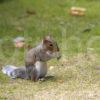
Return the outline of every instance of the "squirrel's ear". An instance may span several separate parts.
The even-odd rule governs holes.
[[[45,44],[49,42],[51,42],[46,38],[43,39],[43,44]]]
[[[48,40],[44,39],[43,40],[43,44],[47,44],[48,42]]]
[[[51,34],[50,32],[48,35],[43,38],[43,43],[49,43],[47,42],[51,43],[53,39],[52,35]]]
[[[50,44],[51,40],[51,36],[46,36],[43,40],[43,42],[44,44],[49,42]]]

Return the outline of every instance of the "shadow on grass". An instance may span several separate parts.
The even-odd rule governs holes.
[[[46,81],[50,80],[53,81],[57,80],[55,76],[46,76],[45,79]]]
[[[55,76],[47,76],[46,75],[45,80],[41,81],[42,82],[57,82],[62,83],[66,81],[73,80],[71,79],[75,76],[71,77],[65,75],[64,77],[59,76],[61,77],[57,76],[59,77]]]

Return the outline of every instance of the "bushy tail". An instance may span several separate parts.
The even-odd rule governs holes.
[[[18,67],[10,65],[7,65],[2,68],[2,72],[12,78],[26,78],[26,68],[24,67]]]
[[[2,72],[12,78],[16,78],[13,74],[16,68],[17,70],[17,67],[11,65],[7,65],[2,68]]]

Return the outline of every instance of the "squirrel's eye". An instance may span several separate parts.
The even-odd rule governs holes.
[[[53,46],[51,43],[50,46]]]

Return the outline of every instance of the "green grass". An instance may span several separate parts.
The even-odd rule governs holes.
[[[43,99],[44,100],[60,100],[68,98],[68,100],[72,99],[81,99],[79,100],[86,99],[95,99],[99,100],[100,94],[100,68],[98,71],[95,67],[100,66],[100,15],[100,1],[98,0],[42,0],[2,0],[0,3],[0,68],[5,65],[10,64],[18,66],[24,65],[24,57],[26,50],[24,49],[16,49],[13,44],[13,39],[18,36],[22,36],[26,38],[26,43],[32,45],[33,47],[37,45],[41,41],[43,37],[49,33],[51,33],[58,42],[61,49],[62,55],[62,59],[58,62],[55,60],[50,61],[48,65],[54,67],[51,71],[48,67],[48,75],[54,75],[55,77],[46,81],[34,83],[29,81],[23,80],[17,79],[19,80],[12,80],[7,77],[0,72],[0,100],[12,99],[15,98],[15,100],[32,100],[34,99],[39,100]],[[81,17],[71,16],[69,13],[69,11],[72,6],[86,7],[86,15]],[[27,15],[28,10],[35,12],[33,15]],[[91,31],[84,31],[88,29]]]

